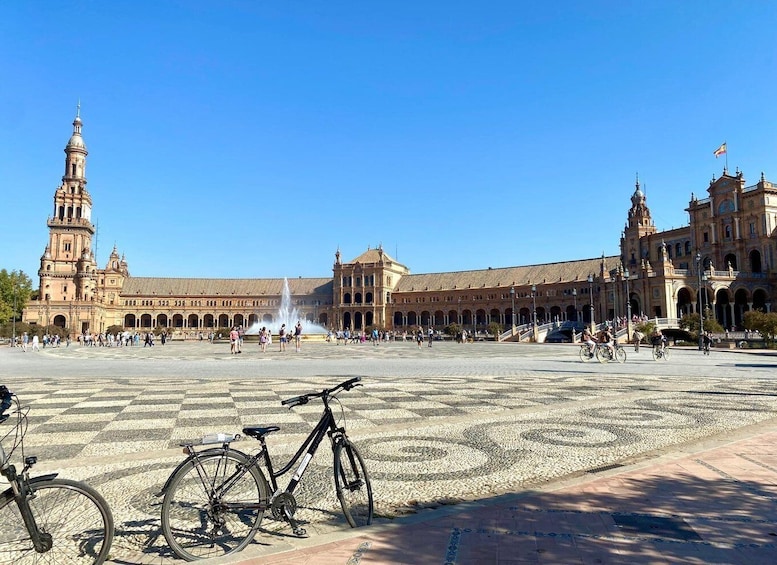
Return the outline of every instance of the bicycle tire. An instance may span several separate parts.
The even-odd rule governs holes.
[[[596,351],[596,357],[599,362],[603,364],[609,362],[611,358],[610,352],[606,350],[606,347],[598,347]]]
[[[3,494],[0,500],[0,563],[29,564],[46,564],[59,565],[64,563],[101,565],[108,558],[114,534],[113,517],[109,506],[103,497],[89,485],[68,479],[56,478],[37,480],[33,478],[28,483],[33,495],[28,501],[39,530],[52,536],[52,546],[47,552],[37,553],[10,489]]]
[[[660,358],[660,355],[657,348],[655,347],[653,347],[651,353],[653,360],[656,361]]]
[[[663,351],[662,358],[666,361],[670,360],[669,359],[669,348],[667,347],[665,347]]]
[[[349,440],[345,439],[337,443],[334,454],[334,475],[336,492],[346,519],[351,527],[359,527],[371,524],[374,510],[374,504],[370,478],[358,449]]]
[[[627,358],[626,350],[620,347],[616,349],[615,354],[615,359],[620,363],[625,363]]]
[[[257,466],[250,466],[244,474],[237,479],[227,492],[217,496],[213,494],[214,486],[223,486],[220,482],[239,467],[248,465],[249,461],[245,456],[233,451],[213,451],[188,462],[175,471],[165,492],[161,513],[162,530],[165,538],[172,551],[180,558],[191,561],[225,555],[240,551],[252,541],[261,523],[266,508],[245,508],[232,510],[221,508],[217,504],[247,504],[266,503],[269,499],[269,488],[265,477]],[[205,485],[199,473],[203,472],[210,485]]]
[[[594,357],[590,352],[590,348],[586,345],[582,345],[580,348],[579,356],[582,362],[588,362]]]

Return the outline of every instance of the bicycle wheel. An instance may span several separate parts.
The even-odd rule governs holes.
[[[627,356],[626,352],[624,348],[620,347],[616,349],[615,354],[615,359],[620,363],[625,363]]]
[[[237,471],[248,465],[248,459],[243,455],[230,451],[211,453],[190,461],[175,472],[165,493],[161,515],[163,533],[170,547],[177,556],[188,561],[225,555],[242,550],[254,537],[263,517],[266,507],[256,508],[257,503],[265,505],[269,498],[269,489],[263,473],[255,466],[246,467],[242,474],[225,483]],[[248,509],[240,505],[253,505]]]
[[[653,347],[651,353],[654,361],[659,359],[661,354],[660,353],[658,348],[657,347]]]
[[[668,360],[669,358],[669,348],[667,347],[665,347],[662,354],[662,358],[665,360]]]
[[[579,356],[581,360],[581,361],[586,362],[590,361],[592,359],[593,355],[591,355],[589,347],[586,345],[584,345],[580,347]]]
[[[598,347],[596,350],[596,356],[597,360],[601,363],[608,363],[611,359],[611,355],[609,351],[606,347]]]
[[[356,447],[346,439],[337,443],[334,454],[334,474],[336,491],[346,519],[352,528],[371,524],[373,514],[373,498],[370,480],[362,458]]]
[[[113,517],[107,502],[91,487],[82,483],[66,479],[53,478],[39,481],[32,479],[29,484],[33,495],[28,501],[40,532],[51,535],[52,546],[47,552],[37,553],[12,494],[8,491],[0,501],[0,563],[29,564],[102,564],[108,557],[114,533]]]

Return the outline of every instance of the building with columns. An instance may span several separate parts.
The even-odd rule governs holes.
[[[620,243],[620,255],[544,264],[437,273],[416,274],[377,246],[346,262],[336,250],[331,277],[289,279],[263,279],[132,277],[125,257],[114,247],[103,268],[99,268],[93,249],[92,199],[87,189],[85,148],[79,107],[65,150],[65,169],[60,186],[55,190],[52,214],[48,217],[49,239],[40,261],[38,296],[25,307],[23,320],[31,324],[67,328],[72,335],[104,332],[109,326],[121,326],[130,331],[147,331],[163,328],[173,334],[188,335],[275,321],[286,284],[301,318],[334,329],[366,330],[372,327],[401,331],[429,325],[439,330],[453,323],[478,331],[495,322],[507,330],[514,324],[574,321],[588,323],[630,316],[672,317],[708,309],[724,327],[741,326],[744,313],[755,308],[770,311],[776,281],[774,237],[777,226],[777,187],[762,176],[757,184],[747,186],[741,171],[712,179],[702,200],[691,194],[687,227],[658,232],[651,217],[646,198],[637,180]]]

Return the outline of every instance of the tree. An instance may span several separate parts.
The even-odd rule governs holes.
[[[683,315],[679,322],[680,328],[687,330],[698,337],[700,330],[700,317],[698,313],[692,313]],[[710,317],[711,312],[709,309],[705,309],[705,314],[703,322],[705,332],[709,331],[716,333],[722,333],[724,329],[718,321]]]
[[[759,310],[745,312],[743,319],[745,328],[751,331],[758,331],[763,338],[766,344],[773,342],[777,336],[777,313],[772,312],[766,313]]]
[[[21,321],[23,311],[32,294],[32,281],[23,271],[14,271],[8,272],[5,268],[0,271],[0,325],[12,324]]]

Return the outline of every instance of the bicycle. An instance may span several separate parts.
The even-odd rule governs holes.
[[[163,534],[176,556],[189,561],[233,553],[241,550],[254,539],[266,510],[270,510],[275,520],[283,520],[290,524],[295,535],[303,537],[307,533],[294,518],[297,504],[293,494],[325,435],[329,437],[334,456],[334,476],[336,493],[346,519],[351,527],[369,525],[372,521],[374,507],[371,483],[361,455],[346,434],[345,424],[339,427],[329,403],[342,391],[350,391],[362,378],[355,377],[332,388],[283,400],[280,404],[292,408],[306,404],[313,398],[321,398],[324,408],[321,418],[292,458],[279,470],[275,471],[264,436],[281,429],[277,426],[243,428],[242,433],[261,442],[257,454],[249,455],[232,447],[231,443],[240,438],[239,434],[208,434],[198,443],[182,443],[187,457],[172,473],[158,496],[164,496],[161,513]],[[284,491],[278,488],[277,479],[291,470],[302,459]],[[198,451],[195,447],[217,443],[222,445]],[[259,464],[264,464],[270,479],[270,485]]]
[[[668,360],[670,356],[668,349],[665,345],[659,344],[653,346],[652,351],[652,357],[654,361],[663,360]]]
[[[11,430],[0,438],[0,473],[12,485],[0,495],[0,562],[17,564],[32,563],[68,563],[101,564],[107,559],[112,543],[114,532],[113,517],[109,506],[99,493],[84,483],[57,477],[56,473],[30,478],[29,473],[37,461],[37,456],[24,456],[24,439],[27,429],[29,408],[21,406],[17,397],[4,386],[0,386],[0,423],[5,422],[12,414],[16,414],[16,423]],[[25,465],[20,473],[10,461],[18,447]],[[3,449],[2,442],[13,436],[12,445],[8,453]],[[5,413],[13,404],[15,408],[11,415]]]
[[[599,343],[594,343],[593,347],[588,346],[590,345],[584,343],[580,347],[579,356],[581,361],[586,362],[590,361],[596,357],[596,352],[599,347]]]
[[[616,342],[610,345],[609,347],[603,344],[597,344],[596,357],[600,363],[606,363],[610,361],[615,360],[620,363],[624,363],[627,357],[625,349],[619,344]]]

